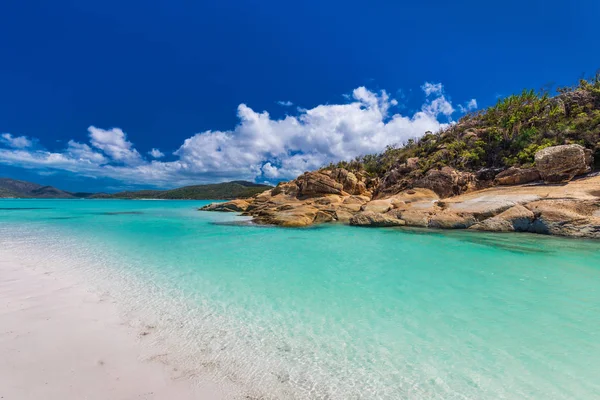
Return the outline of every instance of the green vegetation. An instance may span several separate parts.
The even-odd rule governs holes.
[[[563,144],[580,144],[596,152],[596,167],[600,160],[600,72],[592,78],[580,80],[579,84],[573,87],[560,88],[557,95],[552,97],[545,91],[524,90],[521,94],[513,95],[498,101],[497,105],[464,116],[456,123],[436,133],[427,132],[423,137],[409,141],[400,146],[389,146],[383,153],[363,156],[349,162],[343,161],[329,167],[341,167],[354,171],[364,171],[373,176],[382,176],[393,167],[402,163],[412,157],[419,157],[419,170],[424,172],[430,169],[450,166],[460,170],[475,171],[484,168],[503,168],[513,166],[529,167],[533,164],[535,152],[545,147]]]

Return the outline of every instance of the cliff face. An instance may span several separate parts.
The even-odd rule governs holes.
[[[512,168],[499,173],[478,174],[458,171],[450,167],[430,170],[423,176],[411,177],[413,160],[396,171],[393,178],[373,179],[338,168],[331,168],[306,173],[292,181],[283,183],[250,199],[208,205],[202,210],[239,212],[253,217],[254,223],[298,227],[324,223],[335,222],[358,226],[384,227],[391,226],[411,226],[447,229],[469,229],[487,231],[517,231],[591,238],[600,238],[600,175],[589,174],[593,160],[589,151],[578,145],[567,145],[548,148],[535,155],[541,166],[527,169]]]

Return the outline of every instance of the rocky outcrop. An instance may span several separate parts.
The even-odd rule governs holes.
[[[525,205],[535,216],[529,228],[530,232],[565,236],[580,237],[600,238],[600,201],[579,201],[571,199],[551,199],[547,200],[542,200]]]
[[[320,172],[307,172],[295,180],[299,189],[298,191],[298,195],[307,197],[331,194],[341,195],[343,192],[343,185],[333,179],[329,176]]]
[[[382,227],[402,226],[406,224],[406,222],[402,220],[390,216],[375,212],[369,211],[364,211],[355,215],[349,220],[349,224],[355,226]]]
[[[570,145],[565,145],[548,147],[539,151],[535,155],[535,161],[536,167],[540,173],[543,180],[547,183],[557,183],[568,182],[576,176],[585,174],[590,172],[593,161],[592,152],[580,145],[574,144]]]
[[[435,213],[430,217],[428,227],[434,228],[445,229],[464,229],[468,228],[476,223],[477,221],[472,213],[467,212],[461,213],[454,212],[445,210]]]
[[[495,232],[510,232],[514,231],[523,232],[527,232],[530,230],[532,223],[535,219],[534,213],[520,204],[518,204],[501,213],[494,217],[489,218],[472,226],[471,229]]]
[[[213,203],[206,206],[201,209],[207,211],[233,212],[242,212],[246,211],[250,204],[247,200],[236,199],[238,200],[234,200],[222,203]]]
[[[342,168],[339,168],[323,172],[328,175],[337,182],[341,183],[344,191],[352,195],[363,195],[368,193],[365,182],[359,180],[357,176],[353,173],[346,170]]]
[[[391,199],[384,199],[380,200],[374,200],[367,203],[362,206],[360,210],[367,212],[384,213],[392,209],[393,207]]]
[[[417,180],[413,186],[417,188],[426,188],[431,190],[442,198],[446,198],[466,192],[470,189],[475,187],[476,178],[473,174],[466,172],[460,172],[450,167],[444,167],[439,170],[433,169],[428,171],[423,178]]]
[[[539,171],[535,169],[524,169],[512,167],[502,172],[501,172],[495,176],[495,183],[499,185],[517,185],[524,184],[540,180],[541,178]]]
[[[388,227],[411,226],[441,229],[467,229],[498,232],[511,232],[515,231],[592,238],[600,238],[600,176],[591,175],[562,185],[501,185],[479,190],[472,189],[472,176],[447,168],[426,174],[429,178],[428,188],[416,187],[400,190],[392,194],[380,193],[373,199],[370,195],[373,185],[365,192],[354,183],[353,176],[368,187],[364,178],[339,171],[327,171],[305,174],[293,181],[283,183],[248,200],[238,200],[206,206],[204,210],[217,211],[236,211],[252,217],[255,223],[277,225],[287,227],[303,227],[315,224],[330,223],[342,223],[355,226]],[[510,177],[518,180],[527,173],[520,170],[501,175],[497,173],[496,178]],[[462,194],[447,196],[456,192]]]

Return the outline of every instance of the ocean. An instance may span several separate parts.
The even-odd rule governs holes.
[[[110,294],[133,324],[152,329],[152,346],[164,348],[164,360],[192,377],[206,373],[219,383],[239,387],[251,399],[600,399],[600,242],[523,234],[492,234],[479,232],[422,230],[403,228],[378,229],[328,225],[300,229],[254,226],[238,215],[196,211],[208,201],[57,200],[6,200],[0,200],[0,254],[14,254],[34,265],[45,264],[82,277],[98,290]]]

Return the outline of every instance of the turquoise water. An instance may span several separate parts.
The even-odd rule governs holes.
[[[228,214],[200,212],[195,209],[208,202],[166,201],[68,200],[0,200],[0,257],[4,250],[79,270],[100,283],[102,276],[120,284],[110,290],[122,292],[139,315],[155,320],[163,338],[180,338],[172,358],[191,370],[207,371],[219,380],[233,382],[266,399],[600,399],[600,243],[529,235],[426,231],[402,229],[365,229],[342,226],[327,226],[305,229],[286,229],[240,225],[241,218]]]

